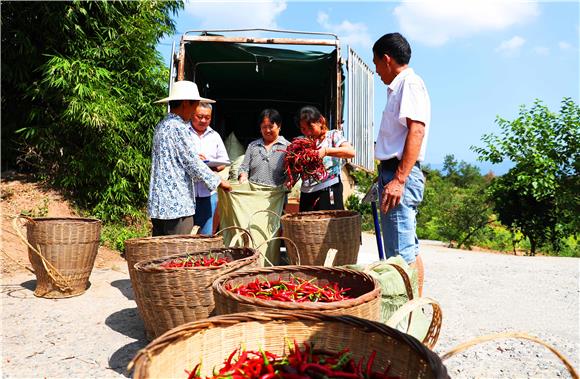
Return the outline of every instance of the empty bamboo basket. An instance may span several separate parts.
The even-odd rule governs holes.
[[[361,218],[358,212],[346,210],[330,210],[326,211],[304,212],[285,215],[281,217],[281,222],[284,236],[289,238],[296,244],[298,251],[292,246],[286,246],[291,264],[322,266],[325,261],[326,255],[329,249],[334,249],[338,250],[334,263],[335,266],[347,265],[356,263],[361,242]]]
[[[101,220],[85,218],[26,218],[21,216],[14,219],[13,225],[20,238],[27,244],[29,259],[37,279],[34,295],[39,297],[52,298],[64,298],[76,296],[83,294],[89,286],[89,278],[93,268],[99,245],[100,240]],[[23,236],[17,223],[25,219],[27,238]]]

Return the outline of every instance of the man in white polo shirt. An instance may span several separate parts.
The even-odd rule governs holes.
[[[375,149],[375,158],[381,161],[379,168],[379,176],[382,232],[387,257],[400,255],[410,264],[417,267],[421,278],[423,270],[421,261],[418,257],[419,245],[416,233],[416,221],[417,207],[423,198],[425,180],[420,167],[420,162],[424,160],[431,113],[429,96],[423,80],[408,66],[411,56],[411,48],[406,39],[399,33],[390,33],[383,36],[376,41],[373,47],[373,60],[378,74],[387,87],[387,104],[384,110]]]
[[[212,112],[212,105],[206,102],[200,102],[196,108],[191,121],[194,133],[194,137],[199,155],[202,160],[207,160],[221,162],[227,162],[229,159],[225,146],[219,134],[209,126],[211,122]],[[195,183],[197,209],[194,218],[194,225],[199,226],[198,234],[213,235],[213,219],[217,207],[218,197],[216,189],[210,190],[202,180]],[[223,165],[212,166],[212,170],[218,172],[222,170],[227,166]]]

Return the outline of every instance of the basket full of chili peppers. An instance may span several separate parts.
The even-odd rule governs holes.
[[[252,311],[266,311],[276,309],[303,311],[313,310],[331,314],[348,314],[373,320],[380,320],[380,288],[378,282],[369,275],[360,271],[334,267],[308,266],[275,266],[264,268],[255,268],[231,273],[220,277],[213,284],[214,297],[216,306],[216,315]]]
[[[133,378],[186,378],[279,379],[336,378],[361,379],[413,378],[448,378],[446,368],[438,356],[414,338],[381,323],[350,316],[334,316],[317,312],[271,311],[242,313],[219,316],[186,324],[172,330],[139,351],[128,367],[134,367]]]
[[[309,138],[299,137],[293,139],[289,146],[285,149],[284,170],[287,178],[285,184],[287,188],[292,188],[299,179],[306,180],[320,181],[327,177],[327,172],[324,166],[323,161],[319,154],[319,148],[314,140]]]
[[[134,265],[135,273],[134,285],[138,286],[141,295],[140,310],[146,327],[152,331],[153,336],[157,336],[174,327],[184,323],[208,317],[213,314],[215,305],[211,284],[221,275],[248,267],[257,267],[259,254],[254,248],[233,248],[218,248],[192,253],[185,253],[141,261]]]

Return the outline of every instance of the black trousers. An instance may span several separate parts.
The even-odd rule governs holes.
[[[321,190],[309,193],[301,192],[300,197],[299,210],[300,212],[324,210],[344,210],[343,193],[343,186],[341,182],[339,182],[331,186]]]
[[[153,225],[152,236],[177,235],[186,235],[190,234],[193,228],[194,222],[193,215],[174,219],[170,219],[166,220],[162,219],[151,219]]]

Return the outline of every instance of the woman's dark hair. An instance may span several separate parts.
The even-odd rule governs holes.
[[[411,48],[407,40],[399,33],[390,33],[382,36],[374,44],[372,49],[375,56],[380,57],[384,55],[388,55],[401,65],[405,65],[409,63],[411,56]]]
[[[318,109],[314,106],[305,106],[300,109],[297,117],[296,122],[299,127],[301,121],[305,121],[308,123],[321,122],[324,129],[329,129],[326,123],[326,119]]]
[[[272,124],[277,124],[280,128],[282,125],[282,118],[280,114],[277,110],[273,109],[264,109],[260,114],[258,121],[258,126],[260,126],[262,122],[265,118],[268,118]]]
[[[312,106],[305,106],[300,109],[298,117],[298,124],[300,121],[313,122],[317,122],[323,117],[321,113],[316,107]]]

